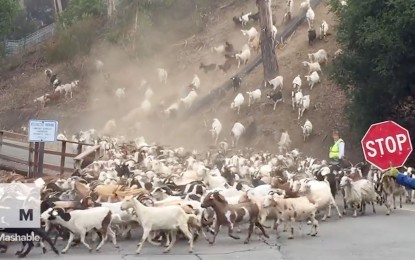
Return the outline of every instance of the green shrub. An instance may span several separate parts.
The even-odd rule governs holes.
[[[46,47],[46,57],[49,62],[54,63],[64,62],[69,60],[78,55],[84,55],[89,53],[93,44],[97,37],[97,27],[100,26],[100,21],[96,19],[92,18],[87,18],[89,19],[84,19],[76,23],[72,26],[66,29],[60,26],[56,35],[54,43],[50,44]]]

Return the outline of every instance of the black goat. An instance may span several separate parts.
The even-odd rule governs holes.
[[[240,88],[242,80],[238,75],[236,75],[231,78],[233,86],[233,88],[235,92]]]
[[[315,29],[309,29],[308,32],[308,37],[309,45],[311,46],[314,41],[315,41],[316,37],[316,33]]]
[[[274,103],[273,111],[274,110],[276,109],[276,104],[281,101],[284,102],[283,96],[281,90],[276,90],[278,91],[274,91],[267,95],[267,98],[273,101]]]
[[[256,12],[258,13],[248,15],[248,18],[249,20],[258,21],[260,17],[259,14],[259,12]]]
[[[121,178],[124,177],[129,178],[132,174],[132,173],[129,169],[128,165],[126,164],[122,164],[121,166],[117,165],[115,167],[115,171],[117,172],[117,176]]]

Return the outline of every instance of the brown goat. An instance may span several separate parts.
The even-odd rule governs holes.
[[[212,192],[206,195],[201,205],[204,208],[212,207],[216,214],[216,222],[215,224],[213,240],[208,242],[213,245],[217,236],[221,225],[228,226],[228,234],[231,238],[235,239],[239,239],[241,238],[233,234],[233,228],[235,224],[240,224],[245,222],[249,222],[249,231],[248,236],[244,242],[245,244],[249,243],[251,235],[253,231],[254,225],[258,227],[266,238],[269,238],[265,231],[263,227],[259,222],[258,218],[259,212],[258,206],[254,203],[249,202],[245,203],[233,204],[229,204],[226,200],[218,191]]]
[[[281,178],[277,177],[273,177],[271,181],[271,187],[274,188],[283,190],[285,192],[284,197],[285,198],[296,198],[300,197],[298,193],[299,192],[293,192],[290,187],[290,183],[286,182],[283,182]]]

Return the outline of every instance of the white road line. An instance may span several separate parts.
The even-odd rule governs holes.
[[[403,208],[399,208],[398,210],[408,211],[413,212],[415,212],[415,209]]]

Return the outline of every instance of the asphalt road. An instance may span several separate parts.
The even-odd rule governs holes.
[[[119,241],[120,248],[115,248],[109,241],[103,246],[100,252],[89,252],[82,244],[68,250],[67,254],[59,256],[59,259],[79,259],[82,255],[91,259],[138,259],[166,259],[197,260],[219,260],[224,259],[257,260],[261,259],[284,260],[367,260],[380,259],[409,260],[413,259],[414,236],[412,223],[415,217],[415,205],[404,205],[402,209],[394,210],[390,216],[386,216],[385,206],[377,206],[377,214],[373,214],[368,208],[366,216],[360,216],[353,218],[349,215],[339,220],[335,214],[325,222],[321,222],[319,233],[316,237],[307,236],[310,226],[302,224],[302,231],[296,230],[295,237],[292,241],[287,239],[287,233],[282,233],[277,245],[275,232],[270,232],[271,238],[266,240],[262,239],[257,235],[253,233],[250,244],[244,246],[243,242],[247,234],[246,230],[242,230],[239,241],[226,236],[226,229],[222,228],[214,246],[210,245],[202,238],[195,243],[193,255],[187,252],[188,246],[186,241],[179,241],[167,255],[162,253],[164,248],[151,245],[146,243],[143,248],[141,254],[137,256],[135,252],[138,236],[134,236],[132,241]],[[57,256],[50,250],[42,256],[40,248],[34,248],[28,257],[33,258],[54,258]],[[14,252],[18,250],[20,246],[11,244],[7,253],[1,254],[0,258],[6,259],[13,258]],[[59,240],[57,246],[58,250],[62,250],[65,244]]]

